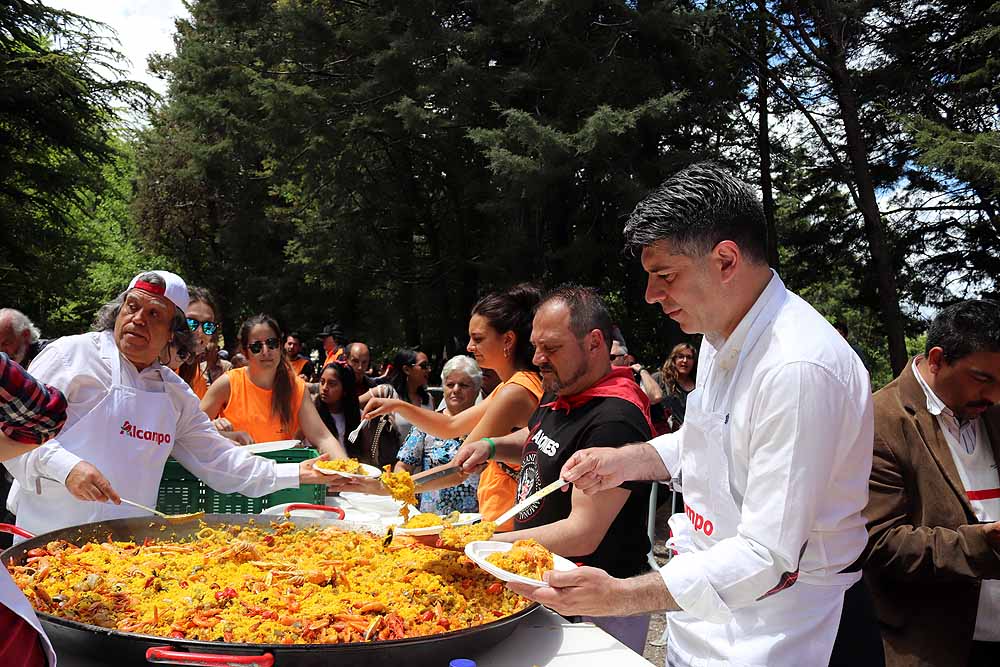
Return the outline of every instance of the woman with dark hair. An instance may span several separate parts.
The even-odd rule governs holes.
[[[419,410],[410,405],[394,399],[374,398],[365,406],[365,418],[392,412],[404,416],[423,432],[442,438],[455,438],[465,436],[471,441],[506,435],[527,425],[529,418],[537,407],[543,392],[540,377],[532,362],[533,352],[530,337],[534,312],[541,298],[540,290],[530,285],[521,284],[504,291],[488,295],[475,304],[471,312],[467,350],[474,356],[480,367],[494,370],[501,379],[500,385],[482,402],[455,415]],[[491,461],[481,473],[477,492],[480,511],[486,520],[493,520],[511,507],[516,499],[518,469],[496,461]],[[425,490],[443,488],[430,481]],[[508,523],[500,529],[510,529]]]
[[[320,375],[319,392],[314,402],[317,412],[331,434],[342,442],[347,449],[351,447],[350,443],[345,442],[343,438],[357,427],[360,421],[360,408],[355,396],[355,374],[350,366],[341,362],[326,364]]]
[[[241,328],[239,334],[241,346],[249,362],[247,367],[229,371],[210,387],[200,405],[211,420],[220,417],[226,419],[234,430],[247,432],[255,442],[266,442],[304,437],[321,451],[335,458],[346,458],[346,453],[342,445],[327,429],[308,396],[304,381],[293,373],[283,355],[282,332],[276,321],[269,316],[261,314],[248,319]]]
[[[660,404],[662,415],[659,421],[654,415],[654,422],[666,423],[666,429],[662,432],[671,432],[679,429],[685,418],[687,396],[695,387],[697,351],[692,344],[686,343],[676,344],[659,371],[652,376],[663,391],[663,400]],[[658,434],[661,429],[657,427]]]
[[[389,400],[396,400],[411,407],[417,412],[430,412],[434,408],[432,399],[426,388],[431,368],[428,356],[424,352],[406,348],[397,350],[390,365],[391,370],[388,376],[388,382],[378,385],[359,398],[359,405],[367,405],[372,398],[385,398]],[[413,425],[409,411],[398,411],[394,419],[395,427],[401,438],[407,437]]]
[[[196,344],[194,354],[187,358],[177,371],[178,375],[187,382],[199,399],[204,398],[209,386],[231,367],[228,363],[222,364],[218,358],[216,341],[220,327],[221,313],[213,296],[207,289],[195,286],[188,286],[190,302],[185,312],[187,324],[193,335]],[[208,360],[210,346],[215,352],[214,359]]]

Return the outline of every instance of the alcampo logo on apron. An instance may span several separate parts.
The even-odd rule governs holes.
[[[163,433],[141,429],[135,425],[131,424],[129,420],[125,420],[120,429],[120,435],[128,435],[133,438],[140,440],[154,442],[158,445],[161,444],[169,444],[171,441],[171,435],[167,433]]]

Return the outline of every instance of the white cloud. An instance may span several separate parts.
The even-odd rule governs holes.
[[[174,18],[189,15],[181,0],[44,0],[49,6],[70,11],[104,23],[114,30],[120,43],[120,49],[130,62],[128,78],[145,83],[161,95],[166,94],[166,82],[153,76],[147,69],[147,58],[154,53],[173,53]]]

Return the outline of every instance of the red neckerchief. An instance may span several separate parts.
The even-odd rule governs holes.
[[[635,380],[631,367],[614,367],[607,375],[590,387],[576,394],[568,396],[558,396],[554,401],[541,405],[554,410],[564,410],[569,414],[571,410],[588,403],[591,399],[601,397],[615,397],[629,402],[639,408],[652,432],[652,424],[650,414],[650,404],[648,398]]]

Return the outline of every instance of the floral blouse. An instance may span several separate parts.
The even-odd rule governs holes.
[[[463,439],[442,439],[429,435],[414,426],[400,448],[397,457],[399,461],[413,467],[414,473],[448,463],[452,460],[461,444]],[[419,511],[444,515],[453,511],[466,512],[478,512],[477,490],[479,475],[474,474],[457,486],[418,494]]]

